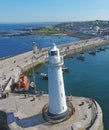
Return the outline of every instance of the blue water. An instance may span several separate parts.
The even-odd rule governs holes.
[[[81,39],[77,38],[76,38],[68,36],[44,36],[38,35],[35,35],[31,36],[24,36],[8,37],[0,37],[0,58],[3,57],[4,57],[17,54],[20,53],[32,50],[32,46],[33,42],[36,42],[38,47],[38,48],[42,48],[46,47],[51,46],[51,44],[55,42],[57,44],[70,43],[68,42],[78,41]],[[17,24],[18,25],[14,24],[15,25],[11,24],[12,25],[5,24],[7,25],[0,25],[0,32],[6,32],[15,33],[19,31],[20,29],[25,28],[31,27],[35,27],[36,25],[36,24],[20,24],[21,25]],[[37,26],[41,26],[41,25],[43,26],[48,24],[37,24],[37,25]]]
[[[58,23],[59,22],[50,22],[52,23],[48,22],[42,23],[44,22],[40,23],[27,23],[21,24],[23,23],[19,24],[0,24],[0,32],[13,33],[15,33],[21,31],[22,29],[31,28],[32,27],[33,28],[41,26],[54,25]]]
[[[9,38],[11,37],[0,37],[0,57],[5,57],[11,55],[20,53],[25,52],[31,50],[32,50],[32,43],[35,41],[37,44],[38,48],[42,48],[46,47],[51,46],[51,44],[55,42],[57,44],[61,44],[71,42],[80,40],[78,39],[80,38],[76,38],[67,36],[46,36],[34,35],[32,36],[27,36],[13,37]]]
[[[109,130],[109,122],[108,124],[109,118],[109,49],[108,49],[104,52],[97,52],[95,56],[89,55],[89,53],[87,52],[85,52],[85,61],[83,61],[77,60],[76,56],[73,57],[75,58],[68,58],[64,60],[64,62],[65,66],[69,68],[69,72],[63,74],[64,78],[64,79],[66,95],[80,96],[85,97],[90,97],[96,100],[100,105],[103,111],[104,116],[103,114],[104,120],[105,130]],[[37,75],[36,74],[36,78],[37,90],[42,90],[48,93],[48,85],[47,80],[42,80],[42,78]],[[40,70],[42,72],[47,73],[47,66],[44,65]]]
[[[95,56],[89,55],[88,52],[85,52],[85,61],[81,61],[76,59],[76,55],[74,58],[69,58],[65,59],[65,66],[69,67],[69,72],[64,74],[65,90],[67,95],[79,96],[90,97],[95,99],[100,105],[103,111],[105,130],[109,130],[109,122],[108,124],[109,116],[109,67],[109,49],[108,49],[104,52],[97,52]],[[15,54],[24,52],[30,50],[32,50],[32,43],[34,40],[37,44],[39,48],[50,46],[54,41],[57,44],[61,44],[69,42],[76,41],[80,40],[81,39],[65,36],[45,36],[35,35],[33,36],[11,37],[0,37],[0,57],[4,57],[10,55],[15,55]],[[16,25],[7,25],[7,27],[4,25],[0,25],[0,32],[15,32],[19,30],[19,28],[21,28],[28,25],[18,25],[14,24]],[[37,90],[42,90],[46,92],[47,94],[48,90],[48,84],[46,80],[42,80],[37,74],[36,77]],[[39,70],[42,72],[46,72],[47,74],[47,68],[48,67],[44,66]],[[33,25],[29,24],[28,27],[29,27]],[[31,82],[34,79],[30,78]]]

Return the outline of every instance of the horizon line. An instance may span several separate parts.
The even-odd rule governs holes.
[[[37,23],[61,23],[74,22],[83,22],[94,21],[98,21],[96,20],[101,21],[109,21],[109,20],[96,19],[94,20],[76,20],[72,21],[74,20],[70,21],[71,20],[67,21],[41,21],[37,22],[39,21],[34,22],[36,21],[32,22],[0,22],[0,24],[24,24]]]

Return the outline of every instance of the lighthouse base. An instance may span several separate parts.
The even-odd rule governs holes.
[[[59,120],[64,118],[69,115],[67,114],[69,113],[67,109],[64,113],[58,114],[53,114],[48,111],[48,115],[51,119],[55,120]]]
[[[64,113],[58,114],[53,114],[49,112],[48,104],[45,105],[42,110],[42,114],[44,119],[45,120],[50,123],[53,123],[54,124],[62,122],[68,119],[74,114],[75,110],[75,109],[72,104],[71,102],[67,102],[67,106],[68,108]]]

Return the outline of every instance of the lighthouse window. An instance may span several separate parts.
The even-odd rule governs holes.
[[[63,94],[61,92],[61,97],[63,97]]]
[[[53,56],[57,55],[57,51],[51,51],[50,55]]]
[[[60,81],[60,86],[62,84],[60,80],[59,83]]]

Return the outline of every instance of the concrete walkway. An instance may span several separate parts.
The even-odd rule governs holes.
[[[72,102],[74,109],[75,107],[75,111],[74,115],[71,116],[71,118],[63,122],[56,124],[51,124],[45,121],[42,116],[42,110],[44,105],[48,103],[48,95],[44,95],[37,97],[36,97],[35,101],[29,101],[33,98],[31,96],[26,98],[24,98],[24,95],[16,94],[11,94],[10,96],[5,99],[0,100],[0,110],[6,112],[8,117],[8,123],[11,130],[71,130],[72,127],[75,130],[86,130],[87,127],[87,130],[103,130],[102,113],[101,109],[97,103],[93,100],[88,98],[78,97],[67,97],[67,101],[68,99],[71,103]],[[97,115],[96,117],[94,116]],[[80,128],[77,127],[79,126]]]

